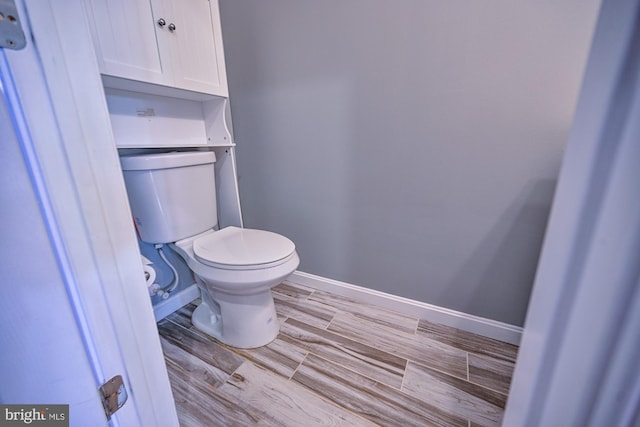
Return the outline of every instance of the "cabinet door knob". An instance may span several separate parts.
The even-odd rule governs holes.
[[[157,22],[157,23],[160,27],[164,27],[166,25],[166,21],[162,18],[160,18]]]
[[[168,27],[169,31],[171,31],[172,32],[176,30],[176,28],[175,24],[171,23],[170,23]]]

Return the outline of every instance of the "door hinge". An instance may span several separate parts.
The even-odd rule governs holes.
[[[103,384],[99,390],[101,394],[104,409],[108,420],[110,420],[112,414],[122,407],[126,401],[128,396],[123,381],[122,376],[118,375]]]
[[[16,50],[20,50],[26,46],[26,40],[14,0],[0,0],[0,48],[7,48]]]

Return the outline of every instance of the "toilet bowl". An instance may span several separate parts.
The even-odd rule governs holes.
[[[292,273],[297,267],[300,261],[292,241],[278,234],[260,230],[227,227],[218,231],[209,231],[176,242],[168,246],[181,256],[196,276],[202,297],[202,303],[197,307],[192,316],[192,322],[195,327],[225,344],[240,348],[256,348],[267,344],[277,337],[279,325],[271,293],[271,289]]]
[[[144,242],[156,244],[168,243],[170,248],[182,257],[194,274],[202,295],[202,302],[193,313],[192,322],[196,328],[227,345],[243,348],[260,347],[272,341],[278,335],[279,325],[270,290],[298,268],[299,260],[294,243],[286,237],[271,232],[230,226],[218,229],[217,205],[214,174],[215,153],[208,151],[145,154],[120,157],[128,196],[139,237]]]

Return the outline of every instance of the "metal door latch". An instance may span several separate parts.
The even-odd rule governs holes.
[[[16,50],[20,50],[26,46],[26,41],[14,0],[0,0],[0,48],[7,48]]]
[[[121,376],[117,375],[102,385],[99,390],[100,390],[103,404],[108,421],[110,419],[112,414],[114,413],[123,406],[127,399],[128,395]]]

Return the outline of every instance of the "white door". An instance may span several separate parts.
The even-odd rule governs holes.
[[[27,37],[27,48],[17,51],[0,48],[0,168],[2,175],[0,195],[0,270],[2,277],[0,306],[0,402],[28,404],[70,404],[70,425],[75,426],[96,426],[108,424],[97,388],[112,376],[121,375],[128,391],[128,401],[111,419],[110,425],[141,426],[178,426],[177,417],[145,282],[95,57],[81,1],[64,1],[18,0],[18,13]]]
[[[162,62],[161,57],[167,53],[162,52],[156,38],[156,20],[153,15],[154,12],[161,13],[153,10],[150,1],[112,0],[106,1],[86,0],[85,4],[88,19],[91,24],[93,41],[96,49],[101,73],[105,74],[160,84],[168,84],[171,72],[167,69],[168,65]]]
[[[163,41],[171,45],[171,56],[174,69],[174,82],[177,87],[223,96],[228,96],[225,67],[218,7],[217,0],[190,0],[189,2],[165,0],[164,3],[169,7],[172,23],[176,24],[176,29],[163,35]]]
[[[105,374],[98,360],[91,360],[90,353],[83,342],[83,335],[74,316],[74,308],[68,296],[63,260],[58,258],[55,245],[49,235],[47,223],[39,204],[39,196],[31,178],[21,150],[21,145],[9,115],[9,109],[3,97],[0,101],[0,125],[2,142],[0,146],[0,181],[2,185],[0,192],[0,234],[2,238],[0,249],[0,268],[4,281],[0,289],[0,343],[2,350],[0,354],[0,401],[4,404],[71,404],[74,409],[74,417],[90,425],[106,425],[106,419],[98,393],[99,378]],[[2,94],[7,95],[3,87]]]
[[[598,21],[550,218],[539,264],[503,424],[507,426],[621,426],[640,426],[640,258],[640,94],[640,0],[603,1]]]

